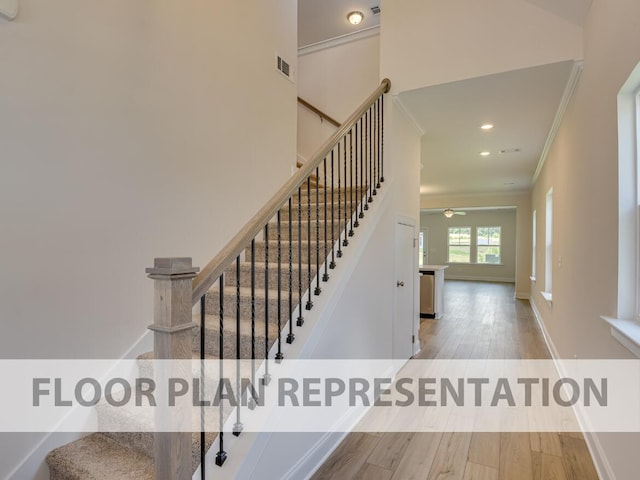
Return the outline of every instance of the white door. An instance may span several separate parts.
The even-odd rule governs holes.
[[[393,337],[393,357],[397,359],[409,359],[413,354],[414,316],[414,292],[416,276],[416,251],[414,239],[414,226],[401,221],[396,223],[395,240],[395,270],[396,276],[393,287],[395,288],[395,303]]]

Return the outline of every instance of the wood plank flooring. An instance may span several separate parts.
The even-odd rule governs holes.
[[[580,433],[524,433],[438,432],[434,433],[350,433],[313,476],[314,480],[334,479],[401,480],[599,480],[585,441]],[[514,285],[448,281],[445,286],[445,314],[441,320],[422,319],[419,335],[422,349],[417,358],[430,359],[547,359],[551,358],[528,302],[514,299]]]

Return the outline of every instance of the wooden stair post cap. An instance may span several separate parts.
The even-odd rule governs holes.
[[[188,257],[172,257],[168,258],[154,258],[154,267],[144,270],[151,276],[155,276],[159,275],[166,276],[197,274],[200,269],[192,265],[192,258]]]

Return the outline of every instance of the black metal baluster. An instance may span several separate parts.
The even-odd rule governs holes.
[[[374,168],[373,187],[373,196],[377,196],[377,189],[380,186],[378,182],[378,176],[379,168],[378,170],[379,148],[379,136],[378,132],[379,124],[379,108],[378,110],[379,99],[374,103],[375,111],[375,126],[374,133],[375,137],[374,148],[374,159],[373,164]]]
[[[381,103],[380,99],[383,97],[378,97],[378,101],[376,102],[378,105],[378,126],[377,130],[378,132],[378,178],[376,184],[376,188],[380,188],[380,170],[382,166],[380,163],[381,158],[380,151],[380,140],[382,137],[382,135],[380,135],[380,107]]]
[[[335,146],[331,153],[331,261],[329,265],[330,270],[336,268],[335,257],[335,250],[334,245],[335,241],[334,220],[334,158],[334,154]],[[325,219],[326,217],[326,198],[325,199]],[[326,197],[326,191],[324,196]],[[340,243],[338,240],[338,245]]]
[[[384,176],[384,99],[381,95],[380,100],[381,109],[380,118],[381,116],[380,133],[380,181],[381,183],[385,181]]]
[[[205,347],[205,330],[206,308],[206,296],[203,295],[200,299],[200,380],[200,384],[203,391],[205,387],[205,356],[206,352]],[[201,406],[200,411],[201,428],[200,435],[200,453],[201,475],[201,480],[205,480],[206,476],[206,465],[205,461],[206,453],[205,443],[206,431],[206,424],[205,417],[206,413],[203,406]]]
[[[256,337],[255,306],[255,239],[253,239],[251,243],[251,385],[253,386],[256,384],[255,379],[255,368],[256,352],[255,345]],[[257,401],[254,397],[253,390],[251,387],[252,397],[249,401],[248,406],[251,410],[255,409]]]
[[[324,273],[322,278],[323,282],[327,282],[329,280],[328,269],[328,250],[327,224],[328,220],[327,211],[327,161],[325,156],[323,163],[323,175],[324,181],[323,185],[324,203],[324,257],[323,255],[324,263]],[[333,229],[333,223],[332,226]]]
[[[345,235],[343,243],[343,246],[348,246],[349,244],[348,238],[349,222],[349,218],[347,206],[347,187],[348,183],[347,176],[347,140],[346,135],[343,137],[344,149],[343,155],[344,157],[344,180],[345,190],[344,195],[345,201],[344,205],[345,221]],[[349,131],[349,137],[352,135]]]
[[[236,392],[237,397],[238,399],[241,393],[240,384],[240,369],[241,347],[240,324],[240,305],[241,301],[240,292],[240,278],[241,272],[240,257],[238,256],[236,260]],[[236,408],[236,420],[232,432],[235,437],[239,436],[242,431],[243,427],[240,416],[241,409],[238,405]]]
[[[368,168],[367,159],[369,155],[369,121],[368,110],[364,115],[364,143],[362,160],[364,164],[363,169],[363,182],[362,180],[363,191],[361,194],[364,204],[362,209],[366,212],[369,208],[368,204],[369,200],[368,189],[369,183],[369,172]]]
[[[373,106],[371,106],[368,111],[368,119],[369,117],[368,126],[369,130],[368,143],[368,154],[367,159],[369,176],[368,183],[368,203],[373,202],[372,191],[373,193],[373,172],[372,168],[373,150],[373,112],[374,114]]]
[[[358,122],[355,126],[355,189],[352,193],[352,198],[355,199],[355,220],[353,225],[354,229],[359,227],[359,222],[358,218],[361,218],[358,213],[359,205],[358,197],[359,187],[359,173],[358,169],[359,157],[361,156],[362,138],[362,134],[361,123],[359,128]],[[358,143],[360,143],[360,154],[359,156]]]
[[[284,356],[281,349],[281,332],[282,328],[281,321],[281,300],[282,286],[281,281],[282,277],[281,266],[281,210],[278,210],[277,215],[277,303],[277,326],[278,330],[277,337],[277,346],[278,350],[274,358],[278,361],[282,360]]]
[[[313,293],[317,296],[321,294],[320,281],[320,228],[319,205],[319,167],[316,167],[316,186],[315,190],[316,202],[316,264],[316,270],[317,280],[316,287]]]
[[[341,153],[340,148],[341,144],[338,141],[338,169],[337,167],[338,175],[338,221],[340,226],[338,229],[338,246],[337,257],[340,258],[342,257],[342,252],[341,245],[342,247],[341,236],[342,217],[341,204],[342,200],[341,183],[341,178],[340,174],[341,172],[340,163]],[[347,241],[347,237],[346,224],[345,227],[345,241]],[[345,173],[346,171],[346,159],[345,161]],[[343,141],[347,142],[346,141],[345,137],[343,137]],[[346,142],[344,150],[346,151]],[[346,208],[345,210],[345,218],[346,216]]]
[[[305,308],[310,311],[313,307],[313,303],[311,299],[311,287],[312,283],[311,266],[312,265],[311,260],[312,260],[311,255],[312,250],[311,245],[311,194],[310,175],[307,179],[307,195],[308,199],[307,204],[307,241],[308,253],[307,257],[308,263],[308,280],[308,299]]]
[[[360,129],[360,154],[359,158],[360,164],[360,176],[358,192],[356,197],[360,208],[359,218],[364,218],[364,206],[363,197],[364,185],[365,173],[363,168],[364,154],[364,137],[366,133],[366,130],[364,122],[364,116],[359,119]]]
[[[264,303],[265,317],[264,315],[265,323],[265,333],[264,346],[265,350],[264,354],[265,362],[265,372],[262,381],[263,385],[268,385],[270,381],[271,377],[269,373],[268,357],[269,351],[269,247],[269,243],[267,240],[265,251],[265,298]],[[269,223],[267,223],[264,228],[264,235],[266,239],[269,239]]]
[[[302,226],[301,222],[302,218],[302,185],[298,189],[298,289],[299,297],[298,295],[299,307],[299,315],[297,321],[297,326],[300,327],[304,324],[304,320],[302,306],[303,297],[302,282]]]
[[[353,187],[353,145],[354,141],[353,134],[353,128],[350,132],[350,136],[349,143],[350,147],[349,162],[349,182],[350,186],[349,193],[349,211],[351,222],[349,236],[353,236],[354,234],[353,228],[355,227],[354,223],[353,196],[354,192]],[[357,130],[356,135],[357,137]]]
[[[288,203],[288,216],[289,220],[288,225],[288,234],[289,240],[288,245],[289,267],[288,291],[289,317],[288,315],[289,323],[289,332],[286,339],[288,344],[292,344],[295,338],[293,331],[293,271],[292,248],[292,198],[289,198]]]
[[[224,357],[224,285],[225,279],[223,273],[219,279],[219,378],[224,379],[223,367]],[[217,466],[222,466],[226,460],[227,456],[226,452],[224,450],[224,439],[223,424],[224,426],[223,410],[224,402],[220,402],[219,407],[219,449],[216,455],[215,462]]]

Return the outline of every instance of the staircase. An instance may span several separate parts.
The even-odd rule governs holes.
[[[390,84],[386,79],[380,86],[321,149],[314,159],[304,164],[282,189],[197,277],[195,268],[185,282],[184,259],[175,259],[179,275],[158,276],[166,259],[156,262],[156,268],[149,270],[158,290],[160,281],[177,280],[171,295],[185,294],[191,305],[200,305],[197,315],[188,306],[174,316],[183,318],[171,326],[190,327],[191,320],[198,325],[186,339],[193,359],[255,359],[256,368],[266,358],[284,359],[287,344],[295,341],[295,329],[304,327],[304,313],[313,308],[313,301],[322,291],[322,285],[330,279],[331,271],[348,248],[349,243],[384,180],[382,158],[382,95],[388,91]],[[182,442],[191,445],[191,457],[181,460],[191,468],[181,474],[165,473],[167,460],[154,454],[154,433],[102,432],[92,434],[51,451],[47,457],[51,480],[90,480],[174,478],[189,478],[201,464],[206,450],[217,448],[216,464],[222,466],[226,457],[223,434],[216,432],[195,432],[185,439],[185,434],[164,434],[163,442]],[[112,409],[97,405],[98,423],[137,425],[135,415],[127,416],[127,408]],[[139,359],[170,358],[166,352],[145,353]],[[225,418],[234,412],[228,407],[224,413]]]

